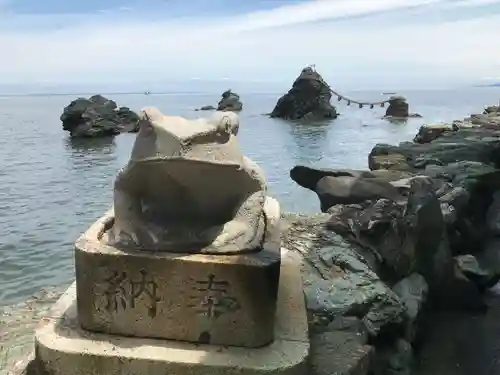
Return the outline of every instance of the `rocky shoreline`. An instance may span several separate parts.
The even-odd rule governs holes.
[[[311,343],[311,373],[319,375],[341,374],[346,375],[397,375],[410,374],[421,343],[425,341],[426,324],[436,311],[449,310],[485,313],[488,307],[484,302],[484,293],[496,284],[500,276],[500,193],[500,107],[489,107],[485,112],[450,124],[422,126],[413,142],[404,142],[397,146],[381,144],[375,146],[369,156],[369,171],[322,169],[300,166],[293,168],[290,175],[298,184],[317,193],[323,212],[313,215],[283,214],[282,246],[301,255],[303,261],[302,269]],[[10,331],[7,323],[4,331]]]
[[[286,231],[284,246],[303,254],[305,291],[310,318],[312,353],[312,362],[317,374],[410,374],[414,356],[425,336],[425,321],[436,312],[445,310],[484,314],[488,307],[484,299],[485,292],[500,280],[500,192],[500,112],[489,109],[483,113],[449,124],[422,126],[413,142],[404,142],[397,146],[381,144],[375,146],[369,156],[370,171],[316,169],[299,165],[292,169],[290,175],[298,184],[315,192],[320,200],[323,213],[315,216],[294,216],[289,218],[290,228]],[[357,360],[347,360],[351,352],[361,353]],[[327,358],[340,358],[334,362]]]

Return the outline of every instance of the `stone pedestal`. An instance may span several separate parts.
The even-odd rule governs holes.
[[[300,259],[294,254],[281,249],[281,266],[274,327],[274,340],[268,345],[258,348],[250,348],[227,346],[196,344],[171,340],[129,337],[99,333],[93,333],[82,329],[79,323],[76,295],[76,287],[74,283],[57,303],[49,314],[49,318],[43,320],[35,335],[36,364],[44,375],[233,375],[302,375],[307,373],[307,361],[309,350],[306,313],[300,271]]]
[[[78,316],[82,328],[91,331],[125,336],[158,338],[199,343],[253,347],[263,346],[273,341],[277,295],[280,269],[279,226],[280,212],[278,202],[268,197],[264,209],[267,220],[266,233],[262,251],[236,255],[220,255],[165,253],[144,251],[124,251],[105,245],[99,239],[114,216],[111,210],[77,240],[75,254]]]

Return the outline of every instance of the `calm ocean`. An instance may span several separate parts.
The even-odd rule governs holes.
[[[123,134],[112,140],[97,140],[89,142],[75,142],[62,130],[59,117],[64,106],[73,100],[74,96],[0,97],[0,303],[23,332],[30,326],[18,311],[26,311],[26,301],[43,288],[46,292],[37,296],[37,303],[49,302],[53,296],[51,292],[69,284],[74,279],[74,270],[72,246],[76,238],[109,207],[112,201],[112,184],[118,170],[127,162],[134,139],[133,134]],[[408,99],[412,111],[423,115],[423,119],[411,119],[405,124],[395,124],[380,119],[386,109],[361,109],[338,104],[341,117],[327,123],[307,126],[270,119],[263,114],[271,111],[280,93],[258,94],[247,94],[240,92],[244,106],[241,118],[239,138],[245,154],[260,164],[267,174],[271,195],[279,199],[284,211],[316,212],[320,208],[315,194],[295,185],[288,175],[290,168],[297,164],[325,167],[367,168],[367,155],[377,142],[394,143],[412,139],[420,125],[462,118],[473,112],[480,112],[486,104],[497,104],[500,98],[500,87],[494,88],[473,88],[457,91],[401,91]],[[193,109],[217,102],[220,92],[199,94],[105,95],[118,103],[137,110],[146,105],[158,106],[164,113],[192,118],[206,115]],[[381,92],[355,91],[343,93],[359,100],[381,100]],[[20,334],[19,342],[30,342],[27,338]],[[2,343],[2,322],[0,322],[0,347]]]

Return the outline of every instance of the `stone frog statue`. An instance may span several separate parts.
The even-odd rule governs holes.
[[[212,118],[191,120],[179,117],[165,116],[157,108],[145,108],[140,112],[139,129],[128,164],[119,172],[114,185],[114,221],[101,239],[114,247],[141,250],[193,253],[226,254],[260,250],[266,227],[264,211],[267,183],[262,169],[240,152],[236,136],[239,129],[238,115],[230,112],[215,112]]]

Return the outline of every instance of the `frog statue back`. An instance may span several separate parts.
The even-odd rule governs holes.
[[[102,239],[110,245],[123,248],[155,251],[224,254],[257,251],[263,240],[265,229],[264,203],[267,187],[265,176],[260,167],[241,153],[236,136],[239,129],[238,115],[230,112],[216,112],[212,118],[191,120],[179,117],[165,116],[157,108],[144,108],[140,114],[140,129],[137,135],[129,163],[119,172],[114,185],[114,220]]]

